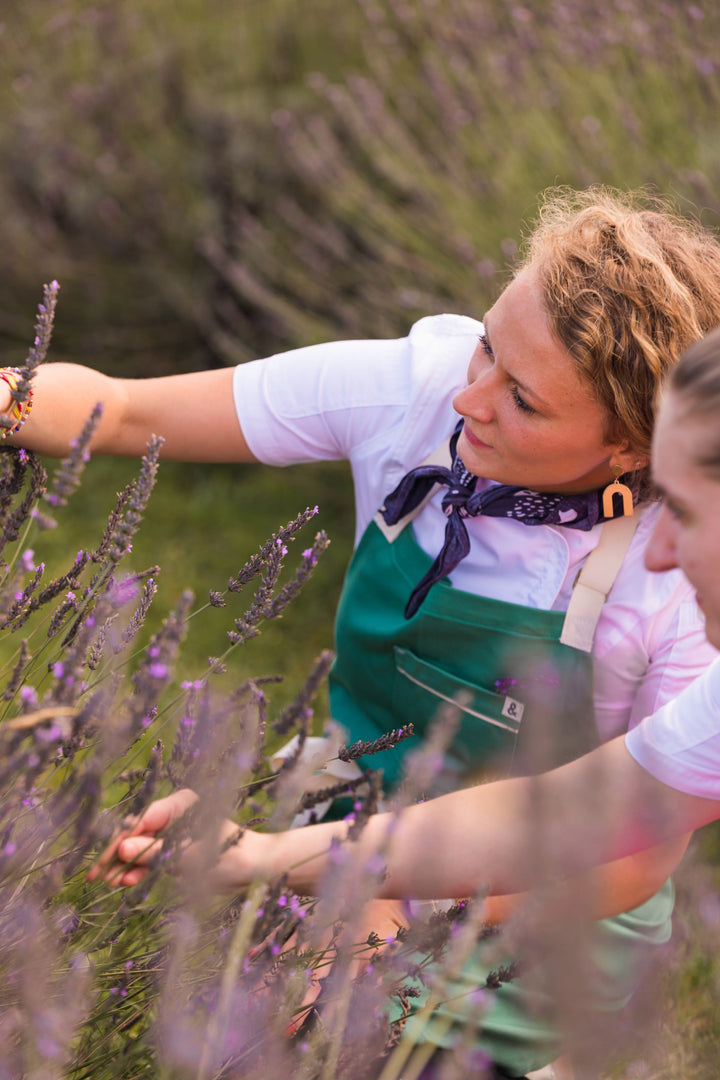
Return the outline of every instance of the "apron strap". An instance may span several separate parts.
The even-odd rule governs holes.
[[[388,525],[379,510],[376,514],[374,520],[387,541],[392,544],[407,526],[421,511],[444,485],[435,483],[428,493],[415,508],[401,518],[394,525]],[[420,467],[430,465],[437,465],[449,468],[452,462],[450,451],[450,439],[437,448],[420,463]]]
[[[604,523],[598,544],[589,556],[577,577],[567,611],[560,639],[561,643],[588,653],[592,651],[595,632],[602,610],[603,605],[613,585],[642,514],[637,513],[631,516],[616,518]]]

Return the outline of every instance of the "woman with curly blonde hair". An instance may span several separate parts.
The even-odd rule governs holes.
[[[562,763],[632,727],[681,691],[713,658],[691,588],[678,569],[650,575],[642,556],[658,512],[647,475],[656,399],[665,374],[686,347],[720,323],[720,245],[712,234],[653,199],[595,189],[547,193],[523,263],[482,321],[458,315],[427,316],[398,340],[340,342],[302,348],[227,370],[138,381],[112,379],[73,365],[50,364],[37,374],[33,414],[13,439],[47,454],[62,454],[97,400],[105,406],[92,448],[99,453],[140,454],[151,432],[164,435],[167,458],[288,464],[347,457],[352,465],[357,514],[357,542],[336,619],[337,656],[330,683],[331,714],[355,739],[371,740],[410,722],[421,737],[444,701],[460,698],[461,721],[428,795],[441,794],[489,776],[534,772]],[[598,1017],[624,1007],[652,950],[669,938],[673,887],[665,879],[679,856],[677,843],[630,860],[603,892],[597,913],[614,915],[596,924],[589,990]],[[546,1064],[558,1051],[551,996],[535,978],[521,978],[497,991],[490,1011],[474,1018],[468,992],[485,978],[480,949],[448,1001],[417,1037],[441,1048],[455,1042],[458,1025],[478,1022],[477,1040],[500,1075],[517,1077]],[[383,769],[388,790],[396,784],[410,739],[366,762]],[[512,905],[499,900],[487,912],[499,919]],[[198,401],[213,422],[197,425]]]

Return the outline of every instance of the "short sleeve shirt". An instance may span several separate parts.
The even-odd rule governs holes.
[[[419,320],[405,338],[335,342],[302,348],[236,367],[233,388],[239,421],[250,449],[259,460],[278,467],[319,460],[348,459],[352,469],[356,511],[356,542],[399,479],[448,439],[459,419],[452,405],[454,395],[467,384],[467,367],[484,326],[466,315],[438,315]],[[646,508],[599,621],[594,648],[596,722],[602,740],[621,734],[675,696],[710,664],[716,654],[705,638],[703,621],[690,587],[679,570],[653,575],[644,568],[644,549],[658,511]],[[449,578],[455,587],[487,597],[546,610],[566,610],[577,573],[599,540],[601,526],[587,532],[555,526],[529,527],[514,519],[472,518],[466,521],[472,549]],[[446,522],[439,492],[412,522],[416,540],[433,559],[442,546]]]
[[[720,800],[720,660],[716,660],[705,673],[692,683],[678,696],[644,719],[626,735],[627,748],[636,761],[653,776],[667,785],[689,794]]]

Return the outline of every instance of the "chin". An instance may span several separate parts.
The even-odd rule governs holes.
[[[488,474],[491,467],[489,462],[486,463],[486,459],[484,453],[467,442],[463,445],[458,441],[457,452],[463,463],[470,473],[488,479],[493,478]]]

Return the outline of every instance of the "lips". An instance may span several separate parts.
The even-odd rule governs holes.
[[[471,446],[478,449],[493,449],[490,445],[485,443],[476,437],[465,423],[463,430],[464,430],[467,439]]]

